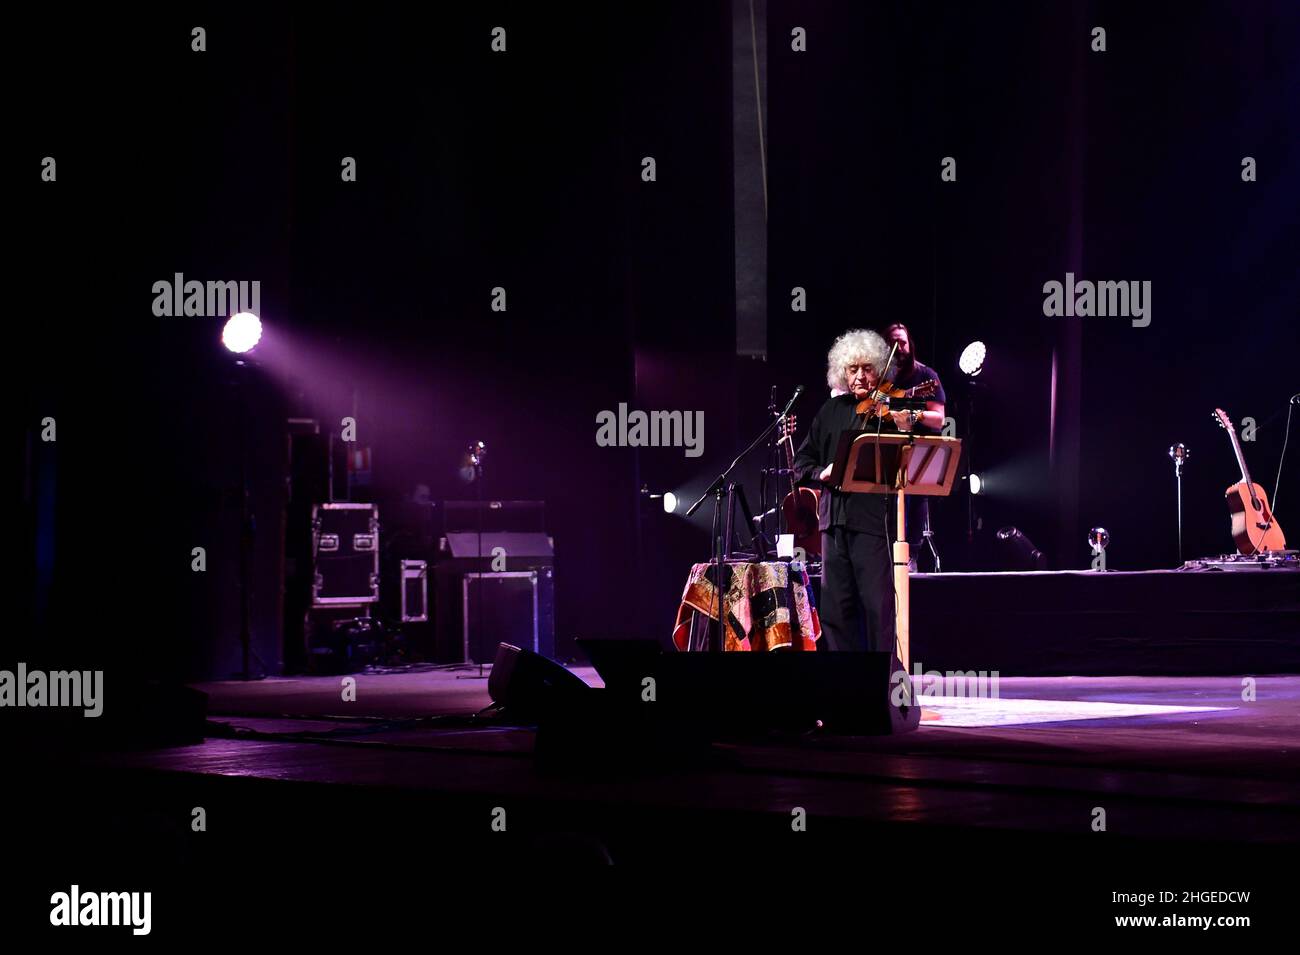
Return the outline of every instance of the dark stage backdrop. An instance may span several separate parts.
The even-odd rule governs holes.
[[[769,4],[771,206],[769,258],[771,351],[791,373],[807,377],[833,337],[847,327],[909,324],[921,360],[936,367],[945,383],[958,437],[974,440],[974,463],[988,486],[974,513],[983,530],[967,548],[967,499],[955,495],[934,511],[946,569],[997,568],[989,537],[1007,523],[1022,527],[1060,569],[1088,566],[1087,530],[1100,524],[1112,532],[1109,567],[1135,569],[1176,565],[1175,481],[1167,450],[1177,441],[1193,449],[1184,484],[1184,552],[1189,558],[1233,550],[1222,493],[1238,474],[1226,437],[1209,418],[1215,405],[1259,425],[1245,452],[1254,477],[1272,495],[1289,399],[1300,384],[1296,326],[1300,296],[1299,65],[1300,7],[1287,3],[774,3]],[[1146,328],[1120,318],[1046,318],[1042,285],[1070,271],[1079,279],[1151,281],[1153,309]],[[986,341],[990,353],[972,420],[956,359],[971,340]],[[807,288],[808,314],[790,314],[790,289]],[[1258,181],[1242,182],[1242,158],[1258,161]],[[942,158],[956,159],[956,181],[940,181]],[[1295,512],[1296,492],[1284,489],[1280,520]],[[790,49],[795,27],[807,30],[807,53]],[[1107,30],[1106,52],[1091,50],[1094,26]]]
[[[707,532],[660,511],[641,527],[640,484],[673,490],[720,466],[734,444],[735,377],[731,217],[730,12],[677,3],[645,10],[496,5],[438,9],[436,19],[403,10],[322,4],[297,13],[235,7],[31,26],[52,78],[26,105],[30,162],[55,154],[60,178],[23,209],[33,289],[59,289],[71,303],[66,325],[24,326],[38,385],[28,399],[28,539],[49,542],[26,572],[57,595],[27,606],[43,656],[85,653],[155,675],[226,678],[238,670],[239,444],[246,441],[255,532],[252,604],[255,662],[277,673],[281,658],[286,417],[306,414],[339,431],[344,415],[356,418],[357,445],[373,449],[371,496],[386,510],[425,483],[436,500],[474,496],[458,476],[463,448],[473,439],[487,442],[487,497],[544,500],[556,546],[559,655],[569,656],[576,636],[667,635],[689,562],[708,556]],[[221,318],[153,317],[151,284],[180,273],[194,280],[259,280],[266,339],[242,376],[218,344]],[[704,413],[703,456],[687,457],[684,448],[597,447],[597,414],[620,406]],[[41,445],[39,422],[47,413],[59,417],[59,444]],[[109,520],[114,530],[110,549],[85,544]],[[57,503],[57,530],[36,523],[51,497]],[[191,548],[206,547],[208,571],[191,571]],[[506,53],[491,50],[493,26],[507,26]],[[194,25],[207,28],[207,52],[190,49]],[[356,159],[356,182],[341,181],[344,157]],[[656,180],[643,181],[643,157],[655,159]],[[495,287],[504,289],[506,310],[492,310]]]
[[[1249,462],[1271,494],[1287,397],[1295,391],[1297,10],[1292,4],[768,4],[769,358],[735,358],[731,12],[724,4],[440,6],[428,15],[382,6],[313,5],[298,12],[226,5],[176,12],[29,18],[14,28],[45,72],[21,83],[14,181],[25,183],[15,217],[24,443],[25,613],[15,651],[33,661],[116,664],[146,675],[225,678],[238,669],[239,443],[245,441],[255,525],[253,647],[270,672],[280,663],[285,417],[356,418],[358,445],[373,449],[372,495],[386,508],[423,482],[437,499],[472,496],[455,473],[469,441],[488,442],[487,496],[545,499],[556,545],[559,654],[579,636],[667,636],[688,564],[708,557],[708,508],[690,522],[641,505],[638,488],[675,491],[689,503],[762,423],[771,387],[809,386],[799,409],[807,421],[823,396],[825,349],[845,327],[909,323],[921,358],[943,374],[960,436],[972,432],[989,493],[977,512],[984,534],[1014,522],[1051,551],[1054,567],[1085,566],[1088,526],[1112,530],[1112,567],[1173,565],[1172,441],[1194,449],[1186,486],[1188,556],[1228,550],[1222,490],[1235,476],[1226,441],[1207,416],[1215,403],[1259,423]],[[267,341],[242,381],[217,342],[220,318],[155,318],[151,285],[179,273],[197,280],[259,280]],[[1044,318],[1041,286],[1071,270],[1083,278],[1152,281],[1152,324]],[[596,415],[619,407],[703,412],[704,449],[597,447]],[[954,570],[994,559],[966,541],[965,497],[936,509],[940,543]],[[974,422],[954,365],[962,345],[979,337],[991,350]],[[58,181],[43,184],[31,170],[57,156]],[[1108,51],[1088,50],[1091,26],[1108,28]],[[1258,182],[1241,182],[1241,157],[1258,159]],[[791,287],[807,289],[808,312],[790,312]],[[939,182],[943,156],[957,159],[957,182]],[[43,417],[58,419],[58,442],[40,441]],[[190,571],[194,546],[207,548],[208,571]],[[495,25],[507,26],[507,52],[490,49]],[[807,30],[807,53],[789,49],[794,26]],[[192,27],[206,27],[207,52],[191,50]],[[344,157],[356,159],[356,182],[341,181]],[[1054,355],[1058,358],[1056,428],[1051,417]],[[655,158],[656,181],[642,180],[643,158]],[[753,497],[758,485],[753,465],[740,474]],[[491,310],[495,287],[505,289],[506,311]]]

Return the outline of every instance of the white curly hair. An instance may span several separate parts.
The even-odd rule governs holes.
[[[828,354],[827,383],[833,392],[844,393],[849,391],[847,369],[850,364],[863,363],[871,365],[879,375],[883,376],[885,364],[889,357],[890,347],[880,335],[873,331],[862,329],[852,329],[836,338]]]

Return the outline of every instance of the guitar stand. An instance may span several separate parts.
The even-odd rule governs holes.
[[[927,500],[925,503],[923,519],[923,531],[922,535],[923,543],[928,547],[933,559],[934,573],[941,573],[941,561],[933,540],[934,535],[931,528],[930,519],[930,513]]]

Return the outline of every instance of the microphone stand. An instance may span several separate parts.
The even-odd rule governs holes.
[[[781,479],[792,472],[782,466],[783,455],[781,445],[784,438],[775,434],[766,447],[767,463],[760,471],[759,496],[759,514],[755,517],[750,511],[743,491],[738,484],[735,499],[739,500],[748,522],[747,532],[760,560],[767,560],[767,550],[776,551],[776,542],[782,532],[783,513],[782,508],[783,493],[781,486]],[[771,388],[767,411],[770,416],[779,417],[776,388],[774,384]],[[775,519],[776,533],[769,538],[766,532],[769,516]],[[733,506],[729,500],[728,511]]]
[[[484,662],[482,658],[483,615],[483,603],[485,599],[483,568],[483,551],[482,547],[483,533],[483,458],[485,454],[485,444],[480,441],[471,445],[469,451],[469,461],[474,470],[474,481],[476,488],[477,559],[474,575],[478,580],[480,599],[475,614],[475,635],[480,657],[477,675],[459,676],[456,679],[484,679]]]
[[[1182,515],[1182,489],[1181,484],[1183,467],[1190,454],[1189,450],[1181,443],[1177,443],[1169,449],[1169,455],[1174,462],[1177,493],[1177,534],[1179,567],[1183,566]]]
[[[251,370],[245,357],[235,361],[234,380],[238,398],[238,443],[240,482],[240,520],[238,557],[239,603],[241,666],[237,679],[245,681],[265,679],[265,666],[259,657],[259,675],[254,675],[250,665],[250,656],[257,656],[252,650],[251,635],[251,599],[253,548],[256,526],[255,516],[252,510],[248,462],[249,399],[248,390],[251,386]]]
[[[721,604],[722,570],[724,546],[721,513],[723,493],[732,472],[747,455],[765,441],[787,414],[803,390],[803,386],[799,386],[780,414],[773,418],[753,442],[749,444],[714,481],[686,512],[686,518],[691,517],[710,496],[714,497],[715,508],[711,547],[715,546],[711,558],[715,567],[716,639],[711,642],[710,651],[720,653],[724,651],[722,609]]]
[[[924,542],[928,547],[932,555],[935,574],[941,573],[941,561],[933,540],[933,535],[930,522],[930,511],[928,505],[928,498],[921,498],[924,506],[923,515],[923,530],[922,537]]]
[[[769,506],[768,501],[769,496],[768,481],[774,474],[776,456],[779,446],[775,438],[768,446],[766,450],[767,461],[759,472],[758,501],[759,514],[749,529],[757,533],[761,533],[766,522],[766,514]],[[772,386],[767,410],[769,415],[776,415],[776,386]]]

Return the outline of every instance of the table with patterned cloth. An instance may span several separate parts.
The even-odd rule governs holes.
[[[725,651],[765,651],[790,648],[814,651],[822,630],[806,572],[800,565],[780,561],[763,562],[723,562],[722,604],[726,623],[724,645]],[[673,641],[678,650],[708,650],[716,631],[718,590],[714,586],[718,568],[714,563],[699,563],[692,566],[683,594],[673,632]]]

